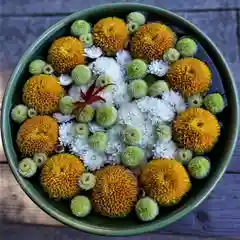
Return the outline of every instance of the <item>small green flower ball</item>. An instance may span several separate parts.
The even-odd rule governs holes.
[[[92,134],[88,139],[88,143],[91,148],[99,152],[104,152],[104,150],[105,150],[107,146],[107,142],[108,140],[107,135],[103,132],[96,132]]]
[[[23,177],[28,178],[32,177],[36,173],[37,169],[37,164],[30,158],[25,158],[21,160],[19,164],[18,169],[19,172]]]
[[[208,159],[204,157],[200,156],[196,156],[198,157],[194,157],[189,163],[188,166],[188,170],[191,176],[197,179],[202,179],[208,176],[208,175],[210,171],[210,163]]]
[[[169,92],[169,88],[167,82],[166,82],[163,80],[159,80],[157,81],[150,86],[148,90],[148,94],[153,97],[156,97],[161,95],[166,92]]]
[[[203,103],[206,109],[212,113],[215,114],[222,112],[225,106],[223,98],[220,93],[213,93],[208,95],[204,98]]]
[[[71,210],[73,215],[75,215],[77,217],[85,217],[90,213],[92,209],[92,205],[88,197],[84,196],[76,196],[71,200],[70,207]]]
[[[73,82],[77,85],[83,85],[87,84],[90,80],[92,76],[92,72],[91,72],[90,68],[84,65],[78,65],[72,70],[71,74],[71,78],[72,76]]]
[[[166,141],[167,142],[171,140],[172,138],[172,128],[168,125],[164,124],[160,124],[160,125],[156,127],[156,133],[158,140],[162,141]]]
[[[79,187],[84,190],[87,191],[93,188],[94,188],[94,187],[96,183],[96,176],[94,174],[90,173],[83,173],[79,178],[78,183]]]
[[[33,118],[33,117],[37,116],[37,112],[34,108],[30,108],[28,111],[28,116],[29,118]]]
[[[54,69],[53,68],[50,64],[46,64],[43,68],[43,73],[48,75],[52,75],[54,73]]]
[[[197,95],[193,95],[189,97],[188,96],[188,101],[187,99],[189,107],[193,107],[197,108],[201,107],[203,103],[203,99],[201,95],[199,94],[195,94]]]
[[[173,48],[170,48],[166,50],[163,55],[163,59],[165,62],[172,63],[176,61],[180,58],[180,54],[177,49]]]
[[[127,24],[128,30],[128,32],[131,34],[137,31],[140,27],[140,25],[136,22],[130,22]]]
[[[148,86],[147,84],[144,80],[140,79],[136,79],[136,80],[131,81],[129,85],[128,84],[128,88],[129,94],[130,94],[132,98],[139,99],[137,98],[145,97],[147,94],[148,90]]]
[[[74,124],[74,134],[75,136],[79,136],[82,137],[87,138],[89,134],[88,124],[84,123],[78,123]]]
[[[112,90],[112,85],[110,85],[109,84],[112,84],[112,77],[108,75],[103,74],[99,76],[96,81],[96,86],[98,87],[102,87],[107,86],[107,87],[103,89],[106,91],[108,91]],[[107,84],[108,85],[109,85],[108,87]]]
[[[143,60],[139,59],[135,59],[130,63],[128,64],[126,68],[127,74],[130,79],[135,79],[142,78],[146,75],[147,71],[147,65]]]
[[[78,122],[87,123],[93,119],[95,111],[94,110],[92,106],[90,105],[86,105],[84,108],[79,111],[76,117],[76,119]]]
[[[45,153],[35,153],[33,157],[33,160],[40,169],[45,163],[48,158],[47,154]]]
[[[138,12],[131,12],[131,13],[127,15],[127,21],[128,23],[133,22],[137,23],[137,24],[141,25],[145,24],[146,20],[146,18],[142,13]]]
[[[70,30],[72,35],[78,37],[82,35],[84,35],[88,34],[91,30],[91,26],[87,21],[83,20],[76,20],[76,22],[75,20],[71,26]]]
[[[46,64],[46,62],[42,60],[38,59],[33,61],[29,64],[29,73],[33,75],[35,75],[43,73],[43,69]]]
[[[65,96],[61,98],[59,102],[59,109],[62,114],[66,115],[70,115],[72,113],[73,109],[73,105],[74,99],[70,96]]]
[[[124,150],[121,154],[121,161],[124,166],[131,168],[135,168],[139,166],[142,162],[144,159],[144,151],[140,148],[136,146],[129,146],[124,149]]]
[[[19,124],[23,123],[28,117],[28,107],[22,104],[20,104],[16,106],[12,109],[11,113],[11,117],[13,121]]]
[[[115,107],[111,106],[103,106],[98,108],[97,107],[96,114],[96,122],[101,126],[105,128],[108,128],[115,124],[115,123],[117,119],[117,111]]]
[[[195,41],[193,39],[189,38],[183,38],[179,40],[176,44],[176,48],[179,52],[181,56],[186,57],[191,57],[195,55],[197,51],[197,45]]]
[[[90,33],[86,33],[88,34],[81,35],[79,38],[83,43],[85,47],[91,47],[93,44],[93,35]]]
[[[121,135],[122,133],[123,142],[124,140],[125,144],[134,146],[135,145],[139,144],[141,140],[141,134],[139,130],[140,129],[130,127],[126,127],[122,132]]]
[[[149,197],[143,197],[136,203],[135,208],[136,214],[139,220],[146,222],[146,221],[150,221],[156,218],[156,217],[159,213],[159,209],[158,205],[156,201]]]
[[[193,155],[192,151],[187,149],[181,148],[179,149],[178,150],[176,156],[176,160],[177,160],[183,164],[188,164],[192,158],[193,156]]]

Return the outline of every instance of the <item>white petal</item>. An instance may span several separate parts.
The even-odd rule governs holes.
[[[59,81],[60,85],[64,86],[68,86],[69,85],[74,81],[72,79],[69,75],[65,74],[61,74],[59,78]]]

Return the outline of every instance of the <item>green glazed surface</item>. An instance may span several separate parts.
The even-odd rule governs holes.
[[[237,137],[239,130],[239,106],[237,92],[234,80],[227,65],[219,51],[209,38],[204,35],[200,30],[190,23],[177,15],[165,10],[150,6],[138,4],[126,3],[104,5],[74,13],[60,21],[50,28],[40,36],[26,52],[19,62],[11,76],[4,98],[2,108],[2,120],[1,125],[3,145],[9,164],[16,179],[27,195],[44,211],[61,222],[71,227],[95,234],[114,236],[123,236],[140,234],[156,230],[164,227],[178,220],[198,206],[214,188],[224,173],[231,159],[236,143]],[[207,179],[200,184],[196,184],[194,188],[178,205],[167,210],[160,208],[160,214],[156,220],[146,223],[139,222],[135,216],[130,216],[125,219],[110,219],[93,214],[83,219],[78,219],[71,214],[70,208],[68,202],[56,202],[49,200],[46,194],[42,190],[37,179],[30,180],[24,179],[20,176],[17,170],[18,162],[18,154],[15,149],[15,139],[17,128],[10,120],[10,112],[13,105],[19,102],[22,87],[24,83],[29,76],[28,69],[28,64],[36,58],[45,54],[51,43],[54,39],[63,35],[68,34],[72,22],[77,19],[84,19],[88,21],[95,22],[101,18],[109,16],[115,16],[124,17],[132,11],[141,11],[147,13],[150,18],[153,14],[159,20],[163,19],[178,26],[196,38],[202,45],[211,57],[224,81],[223,83],[226,93],[226,97],[228,101],[228,119],[225,133],[219,145],[222,149],[221,153],[214,155],[215,160],[214,169]]]

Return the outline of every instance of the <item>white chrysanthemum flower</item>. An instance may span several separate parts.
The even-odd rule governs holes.
[[[121,50],[117,52],[116,55],[116,59],[119,65],[120,64],[122,66],[126,66],[128,64],[132,61],[132,58],[129,52],[125,50]]]
[[[114,165],[119,164],[120,164],[121,161],[120,156],[120,152],[119,154],[115,154],[107,155],[107,159],[105,163],[108,164]]]
[[[65,86],[66,86],[70,85],[73,81],[73,80],[69,75],[65,74],[61,74],[58,79],[59,79],[59,81],[60,85]]]
[[[104,164],[107,158],[105,154],[104,153],[100,153],[96,151],[93,150],[88,144],[85,138],[75,138],[72,142],[70,147],[70,151],[74,154],[80,157],[84,164],[84,165],[88,170],[93,171],[94,171],[101,168]]]
[[[107,146],[105,150],[106,153],[110,155],[114,155],[122,152],[124,148],[124,145],[121,139],[121,136],[122,126],[117,124],[111,128],[106,132],[108,138],[108,142]]]
[[[165,104],[162,100],[157,98],[147,96],[135,101],[137,105],[141,112],[147,114],[147,116],[152,122],[152,124],[155,124],[163,122],[171,122],[173,119],[175,115],[175,113],[172,107],[167,104]]]
[[[163,61],[164,60],[156,60],[152,61],[148,67],[148,73],[150,73],[157,76],[161,77],[165,75],[167,72],[169,68],[169,67],[168,63]]]
[[[96,59],[100,57],[103,53],[101,49],[101,48],[94,46],[86,48],[84,50],[85,55],[84,53],[84,57],[85,56],[92,59]]]
[[[171,90],[168,92],[163,93],[162,98],[163,101],[167,104],[168,104],[173,107],[176,112],[179,113],[185,111],[186,107],[187,107],[185,102],[183,98],[180,94],[181,93],[176,92],[172,90]]]
[[[143,114],[138,107],[136,103],[132,102],[134,103],[130,103],[122,104],[118,111],[118,123],[121,124],[129,125],[135,127],[133,126],[137,126],[137,127],[143,124],[144,122],[144,116]]]
[[[68,122],[75,118],[75,116],[73,115],[64,115],[61,113],[56,112],[58,113],[53,113],[53,118],[55,118],[58,123],[63,123]]]
[[[173,141],[165,142],[158,141],[154,146],[153,151],[152,151],[154,159],[161,158],[163,158],[174,159],[176,155],[177,150],[177,146]]]
[[[89,131],[93,133],[97,132],[101,131],[99,132],[104,132],[105,130],[103,127],[94,122],[90,122],[88,123]]]
[[[116,106],[118,107],[126,103],[130,102],[130,97],[128,93],[128,88],[127,83],[123,82],[121,85],[117,85],[113,86],[112,94],[112,98],[115,105]]]
[[[74,138],[74,130],[73,125],[74,123],[72,122],[68,122],[70,123],[62,123],[59,127],[59,140],[61,144],[61,145],[65,146],[69,146],[72,142]]]
[[[144,123],[139,126],[138,127],[139,131],[140,130],[142,138],[141,140],[141,144],[140,144],[142,148],[145,148],[149,150],[152,150],[153,147],[156,142],[155,132],[155,128],[150,119],[145,119]]]

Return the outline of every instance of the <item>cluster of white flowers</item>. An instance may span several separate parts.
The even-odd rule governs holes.
[[[119,164],[121,152],[123,152],[125,145],[121,136],[121,131],[125,128],[129,126],[139,129],[141,136],[141,140],[138,146],[145,150],[145,162],[149,157],[158,158],[167,158],[171,159],[175,157],[177,150],[177,146],[173,140],[162,142],[158,140],[155,131],[157,123],[171,123],[176,115],[186,109],[186,105],[182,96],[177,92],[171,90],[162,94],[161,99],[148,96],[132,101],[128,93],[128,81],[125,68],[132,60],[130,53],[125,50],[117,52],[116,58],[102,56],[102,50],[93,46],[84,50],[87,57],[95,60],[88,65],[92,71],[94,77],[104,74],[110,76],[113,84],[112,91],[103,91],[98,94],[106,100],[106,104],[115,106],[118,110],[118,116],[116,124],[111,128],[105,129],[93,121],[88,123],[89,131],[92,133],[101,131],[106,133],[108,141],[105,151],[100,153],[92,149],[85,138],[74,136],[73,126],[75,122],[71,122],[74,116],[65,116],[55,112],[54,116],[60,124],[59,131],[59,141],[64,147],[68,147],[71,152],[81,158],[86,168],[93,171],[98,169],[106,164]],[[167,72],[169,68],[169,64],[161,60],[155,60],[148,65],[148,73],[156,75],[160,77],[164,76]],[[87,85],[81,86],[72,85],[67,93],[76,101],[81,100],[81,91],[86,92],[95,79],[92,79]],[[68,85],[71,79],[62,74],[60,81],[64,85]],[[99,107],[102,102],[91,104],[94,108]]]

